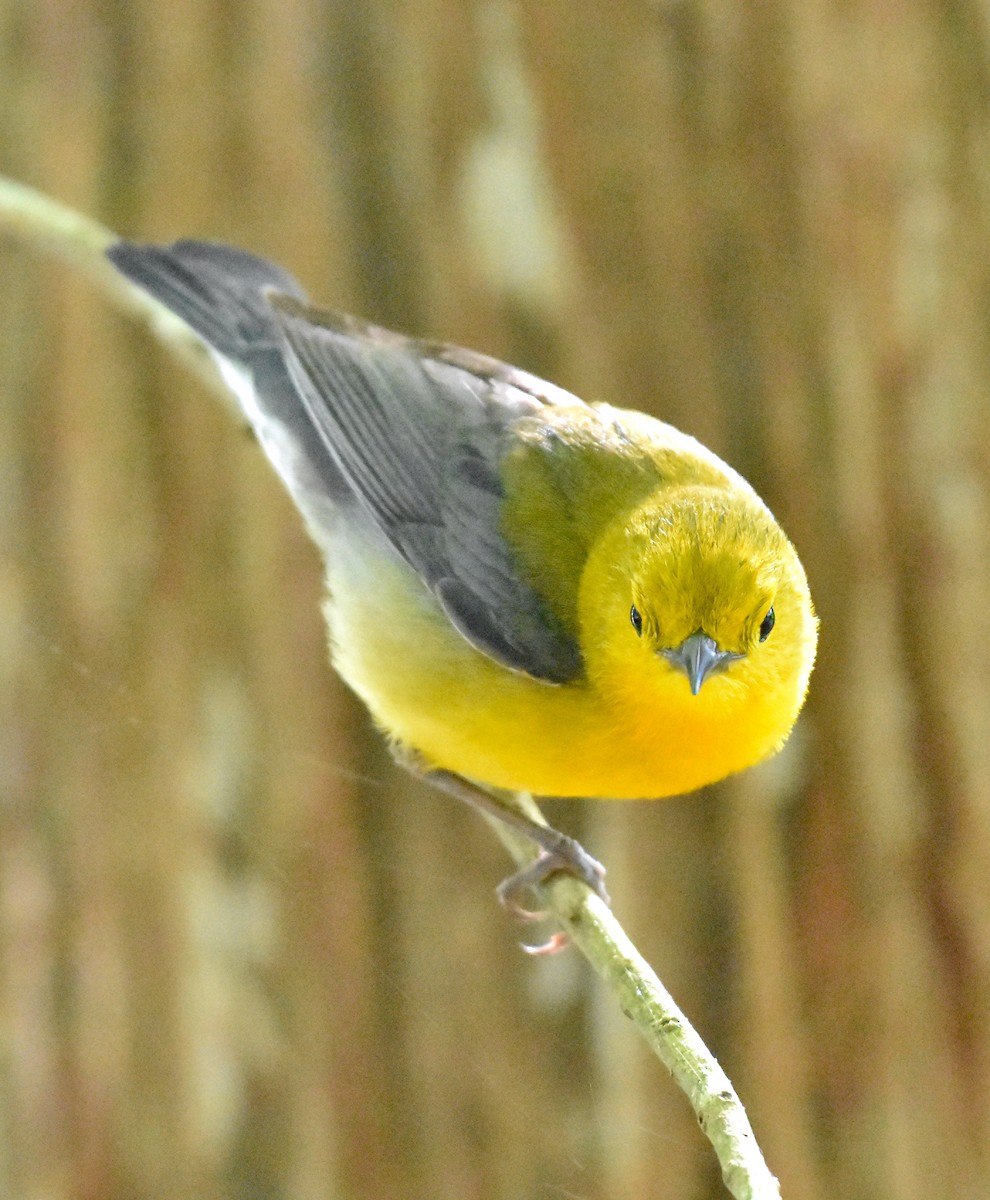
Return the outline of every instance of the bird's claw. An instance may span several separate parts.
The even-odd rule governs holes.
[[[521,894],[538,890],[552,874],[563,872],[572,875],[586,884],[607,906],[611,903],[604,883],[605,867],[589,854],[575,839],[559,834],[552,849],[544,847],[532,862],[504,880],[496,890],[499,901],[505,909],[518,919],[533,923],[545,918],[545,912],[528,908],[520,899]]]
[[[547,957],[555,955],[566,949],[570,941],[568,934],[562,931],[557,931],[551,935],[547,941],[538,945],[533,945],[525,943],[520,943],[520,947],[524,952],[532,957]]]

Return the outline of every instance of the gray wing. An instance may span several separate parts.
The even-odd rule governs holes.
[[[321,314],[298,303],[303,291],[283,269],[245,252],[215,243],[183,241],[165,247],[117,243],[107,253],[120,271],[182,317],[238,375],[223,371],[240,397],[262,443],[322,547],[333,510],[356,505],[432,591],[455,627],[480,650],[507,666],[547,681],[564,682],[580,676],[582,665],[578,646],[519,573],[499,527],[503,498],[498,469],[514,421],[550,405],[581,403],[568,393],[498,361],[460,348],[418,342],[339,314]]]
[[[479,649],[505,665],[551,682],[566,682],[581,675],[580,649],[531,586],[522,579],[501,529],[503,494],[498,468],[511,440],[511,425],[553,403],[581,404],[574,396],[496,361],[458,348],[415,342],[381,329],[307,307],[287,297],[272,296],[281,329],[290,373],[310,416],[367,514],[392,546],[433,591],[452,623]]]

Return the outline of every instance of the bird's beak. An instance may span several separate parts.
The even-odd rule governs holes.
[[[700,630],[686,638],[678,647],[658,651],[672,664],[686,674],[693,694],[698,695],[702,685],[709,676],[726,668],[731,661],[744,657],[743,654],[719,649],[715,640]]]

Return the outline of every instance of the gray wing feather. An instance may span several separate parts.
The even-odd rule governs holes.
[[[455,362],[426,346],[366,326],[359,334],[352,322],[342,328],[337,318],[281,297],[272,297],[285,340],[289,370],[314,423],[377,527],[434,592],[453,624],[479,648],[506,665],[554,683],[576,679],[582,668],[579,648],[521,576],[500,528],[504,496],[497,468],[509,444],[513,421],[539,413],[546,404],[578,400],[546,385],[546,397],[514,386],[509,369],[498,363],[503,379],[489,372],[490,360],[462,353]]]
[[[504,499],[498,469],[514,421],[554,404],[580,404],[572,395],[498,361],[456,347],[415,341],[344,315],[318,312],[301,304],[302,289],[283,269],[245,252],[215,243],[183,241],[164,247],[118,243],[107,252],[120,271],[178,314],[220,355],[244,369],[253,381],[254,422],[262,441],[322,547],[329,544],[321,532],[333,509],[359,507],[374,527],[432,591],[452,623],[475,646],[504,665],[551,682],[571,681],[583,671],[578,647],[519,573],[499,525]]]

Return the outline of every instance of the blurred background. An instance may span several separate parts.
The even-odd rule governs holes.
[[[0,168],[136,239],[215,236],[278,259],[324,304],[498,355],[590,398],[648,410],[698,436],[750,477],[799,546],[822,620],[820,656],[805,717],[781,757],[717,789],[660,804],[555,804],[549,815],[607,862],[615,911],[726,1066],[788,1200],[904,1200],[987,1196],[990,1152],[990,9],[985,0],[655,0],[170,0],[0,0]],[[318,557],[260,452],[223,406],[72,270],[0,236],[0,1194],[18,1200],[690,1200],[726,1195],[686,1102],[575,953],[532,962],[492,892],[511,864],[481,821],[403,777],[326,661]]]

